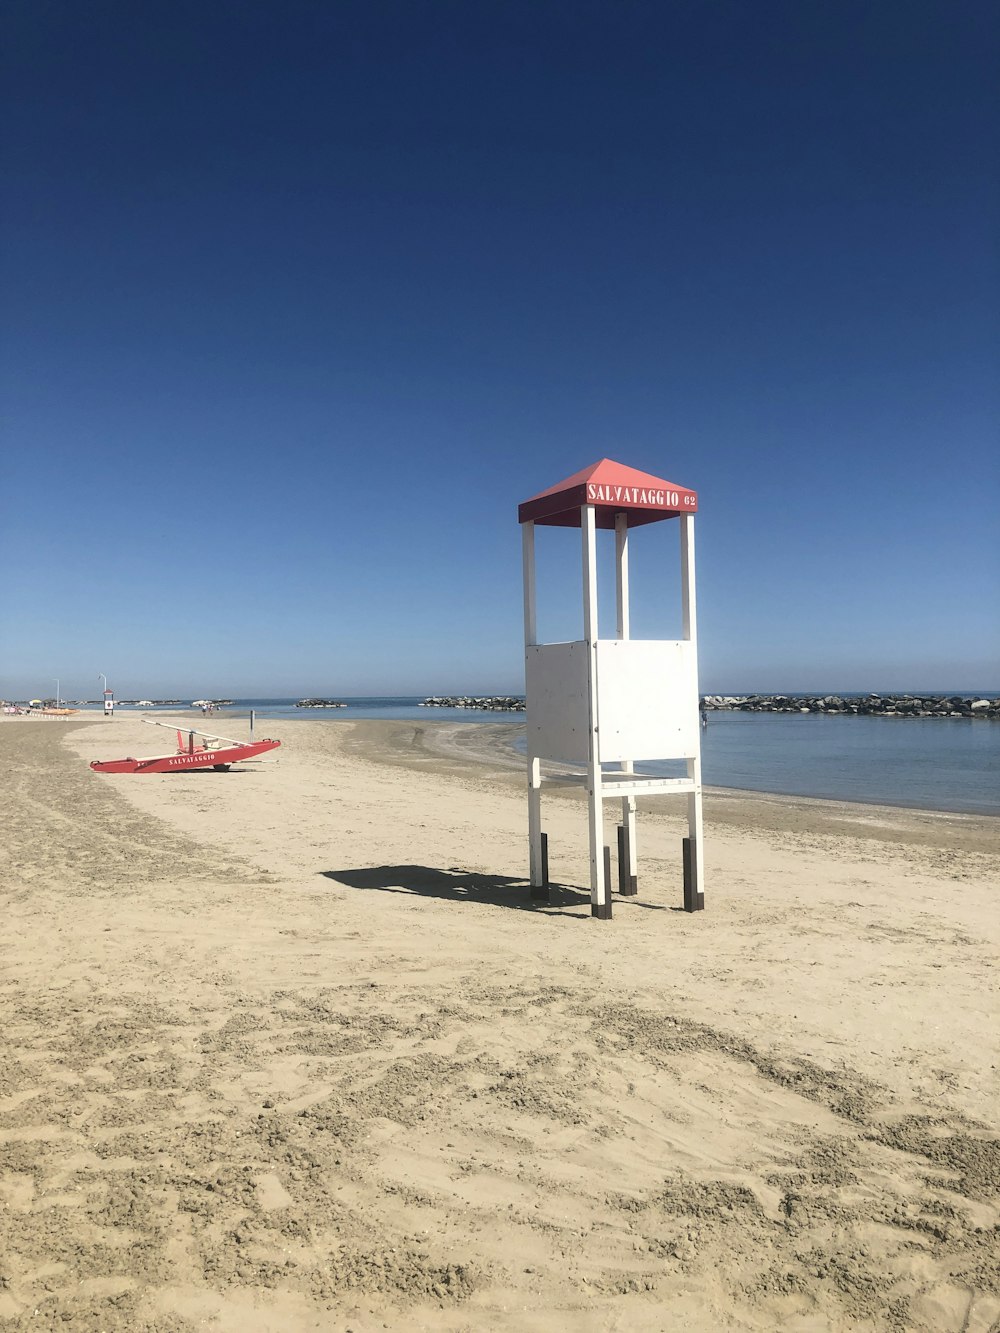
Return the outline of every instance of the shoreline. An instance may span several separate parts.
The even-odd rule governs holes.
[[[971,835],[983,851],[999,851],[1000,816],[975,812],[960,812],[869,802],[851,802],[838,799],[705,785],[706,821],[740,825],[745,819],[744,806],[752,807],[765,828],[778,828],[814,822],[833,833],[842,832],[844,824],[899,830],[904,839],[926,832],[928,842],[946,838],[950,829],[959,828]],[[358,747],[365,747],[371,757],[406,764],[408,755],[415,749],[433,759],[489,769],[508,776],[519,791],[523,786],[525,758],[512,744],[524,728],[511,723],[396,722],[343,719],[338,724],[359,729]],[[573,789],[547,788],[543,799],[583,800],[582,794]],[[665,801],[642,800],[639,808],[653,815],[665,808]]]
[[[429,756],[483,765],[523,774],[526,758],[513,742],[524,734],[524,722],[474,720],[458,722],[431,717],[412,720],[329,717],[322,719],[322,725],[385,728],[391,736],[395,728],[401,729],[400,754],[413,746],[412,738],[406,741],[407,732],[425,733],[422,743]],[[724,800],[771,802],[788,807],[798,806],[834,820],[852,819],[865,822],[874,816],[888,820],[903,815],[945,820],[984,821],[983,838],[996,837],[1000,812],[958,810],[888,801],[853,801],[838,797],[704,784],[705,797],[718,803]],[[156,713],[157,720],[191,724],[200,720],[199,730],[209,731],[208,723],[219,721],[246,724],[246,715],[219,715],[210,719],[190,710],[163,710]],[[80,711],[73,717],[44,718],[25,715],[0,718],[0,722],[51,721],[72,722],[79,725],[107,722],[103,714]],[[321,720],[290,716],[258,719],[257,731],[271,723],[283,728],[315,725]],[[116,722],[140,720],[142,713],[117,714]],[[388,750],[376,731],[372,733],[376,751]]]

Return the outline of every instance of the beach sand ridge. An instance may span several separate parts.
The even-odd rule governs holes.
[[[0,1076],[0,1324],[15,1329],[585,1329],[990,1330],[1000,1318],[997,945],[998,821],[718,792],[706,798],[707,911],[679,912],[681,808],[640,809],[640,897],[616,902],[611,924],[589,917],[585,806],[570,793],[544,802],[554,884],[551,903],[532,906],[525,887],[525,782],[511,724],[282,722],[279,764],[220,773],[99,777],[87,761],[156,749],[155,734],[125,714],[112,722],[3,721],[0,728],[7,847]]]

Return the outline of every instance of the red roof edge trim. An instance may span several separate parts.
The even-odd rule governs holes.
[[[553,493],[544,493],[519,505],[518,510],[519,522],[524,522],[529,520],[542,521],[547,517],[566,511],[578,510],[586,501],[586,484],[580,484],[567,490],[563,490]]]
[[[630,527],[698,511],[697,492],[608,459],[603,459],[522,503],[518,511],[519,523],[530,521],[556,526],[580,526],[580,508],[591,504],[595,509],[597,526],[604,528],[613,527],[615,513],[626,513]]]
[[[641,488],[606,486],[591,482],[553,494],[543,494],[518,506],[518,521],[559,526],[579,526],[581,522],[581,507],[591,505],[595,508],[597,527],[613,527],[616,513],[625,513],[631,526],[673,518],[685,513],[692,514],[698,511],[697,493],[681,488]]]

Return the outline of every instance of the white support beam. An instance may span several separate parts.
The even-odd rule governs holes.
[[[630,794],[635,797],[642,796],[671,795],[691,793],[696,785],[690,777],[658,778],[629,775],[617,776],[606,772],[602,776],[602,798],[606,800],[617,799],[623,793]],[[589,773],[556,773],[539,775],[540,785],[589,786]]]
[[[620,513],[615,515],[616,561],[616,589],[617,635],[618,639],[629,639],[630,633],[628,538],[627,514]]]
[[[524,609],[524,634],[525,648],[535,645],[537,641],[535,541],[535,525],[533,521],[527,521],[522,526],[523,601]]]
[[[540,759],[530,751],[530,732],[527,758],[529,847],[529,880],[533,889],[541,888],[543,881]],[[522,524],[522,553],[525,655],[537,642],[535,536],[533,520]]]
[[[694,515],[683,514],[679,516],[680,536],[682,615],[682,639],[696,641],[697,633],[694,540]]]
[[[694,673],[697,681],[697,621],[695,575],[694,515],[682,514],[680,518],[683,637],[691,642],[691,651],[694,661]],[[701,743],[699,732],[695,745],[695,753],[686,762],[688,777],[695,786],[688,798],[688,835],[693,847],[693,865],[696,891],[700,896],[705,893]]]
[[[596,529],[594,505],[583,505],[581,509],[583,605],[584,635],[587,653],[589,754],[588,765],[588,800],[591,894],[592,914],[603,918],[609,914],[608,887],[604,872],[602,778],[599,756],[599,713],[597,667],[598,610]]]
[[[687,772],[692,784],[692,790],[688,798],[688,835],[692,842],[694,849],[695,882],[697,893],[703,896],[705,892],[704,865],[703,810],[701,763],[700,754],[687,760]]]
[[[540,888],[543,882],[542,834],[541,817],[541,787],[540,760],[533,756],[528,758],[528,803],[529,825],[529,861],[530,883],[533,888]]]
[[[596,645],[598,634],[597,561],[595,509],[593,505],[583,505],[581,511],[583,599],[584,639],[588,644]]]
[[[604,799],[612,799],[620,796],[631,798],[633,803],[635,797],[690,793],[695,790],[695,782],[690,778],[668,778],[658,779],[629,777],[624,780],[611,780],[605,775],[603,793]]]
[[[616,559],[616,588],[617,638],[624,640],[630,639],[630,606],[628,530],[628,517],[626,513],[618,513],[615,517]],[[626,872],[631,882],[637,874],[636,809],[634,797],[622,797],[622,825],[625,830],[625,844],[628,862]],[[632,760],[623,760],[621,766],[624,772],[631,773],[633,769]]]

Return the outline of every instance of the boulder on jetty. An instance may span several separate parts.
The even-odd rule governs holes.
[[[988,698],[934,695],[890,694],[884,695],[870,693],[865,695],[825,696],[766,694],[754,694],[738,696],[705,695],[700,703],[704,710],[795,713],[849,714],[894,717],[970,717],[1000,720],[1000,698]]]
[[[426,697],[419,706],[470,709],[482,711],[525,711],[525,698],[518,696],[493,696],[483,697],[461,696]]]
[[[299,708],[341,708],[347,706],[345,702],[328,699],[318,698],[307,698],[298,701],[295,706]]]

